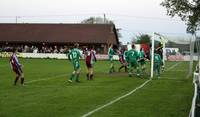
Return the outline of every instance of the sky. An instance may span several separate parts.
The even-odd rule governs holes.
[[[166,9],[159,5],[164,0],[0,0],[0,23],[16,23],[16,15],[17,17],[17,22],[20,23],[78,23],[85,19],[91,17],[89,16],[103,17],[103,14],[106,14],[106,18],[114,21],[116,28],[121,28],[120,32],[123,37],[119,39],[124,43],[129,42],[137,35],[144,34],[146,33],[151,35],[154,31],[160,33],[164,35],[169,35],[182,36],[186,35],[186,27],[185,23],[181,21],[179,17],[173,18],[166,15]]]

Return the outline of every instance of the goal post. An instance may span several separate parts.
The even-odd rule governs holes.
[[[152,36],[151,40],[152,38],[151,42],[152,40],[151,51],[151,73],[150,78],[152,79],[153,78],[154,70],[153,71],[154,67],[154,48],[155,50],[154,46],[155,42],[154,37],[155,39],[155,33],[153,33]]]

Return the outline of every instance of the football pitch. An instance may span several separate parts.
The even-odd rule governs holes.
[[[128,74],[121,71],[120,73],[108,74],[109,66],[109,61],[96,61],[94,72],[94,81],[86,81],[86,67],[84,61],[81,61],[81,72],[80,79],[81,83],[68,83],[67,81],[73,69],[71,63],[67,60],[39,59],[20,59],[20,61],[24,66],[25,86],[20,86],[20,84],[13,86],[13,81],[15,76],[13,72],[11,71],[8,58],[0,58],[0,117],[81,117],[85,115],[88,115],[92,117],[163,117],[187,117],[190,111],[193,94],[192,78],[186,78],[188,71],[188,62],[166,62],[166,71],[161,74],[161,79],[155,79],[149,80],[145,75],[141,78],[133,77],[128,77]],[[115,61],[116,69],[120,66],[119,62]]]

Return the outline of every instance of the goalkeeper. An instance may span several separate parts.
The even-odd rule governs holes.
[[[161,61],[163,61],[164,57],[163,59],[163,44],[162,46],[161,41],[158,45],[157,49],[156,47],[157,54],[159,54],[161,58]],[[163,73],[165,68],[164,66],[164,63],[162,62],[161,65]]]
[[[159,54],[158,55],[158,51],[155,51],[154,56],[154,73],[155,71],[159,80],[160,76],[160,68],[162,64],[162,60]]]

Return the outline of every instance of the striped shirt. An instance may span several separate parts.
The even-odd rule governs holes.
[[[10,58],[10,62],[12,69],[21,69],[21,64],[19,62],[17,57],[15,53],[14,52]]]

